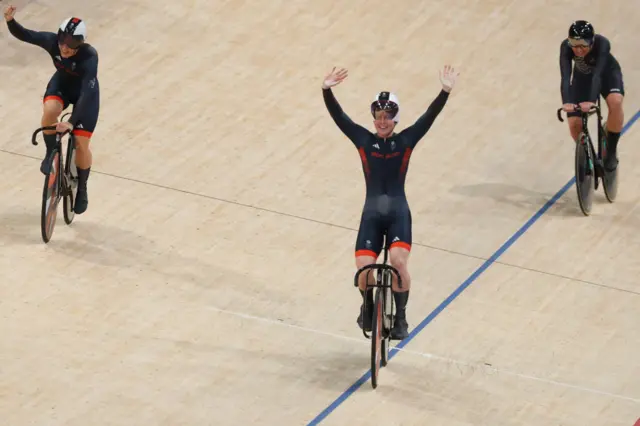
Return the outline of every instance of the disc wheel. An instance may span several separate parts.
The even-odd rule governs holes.
[[[611,203],[613,203],[617,197],[618,187],[618,168],[612,171],[607,171],[605,167],[604,171],[603,182],[603,186],[606,199]],[[602,154],[603,159],[606,159],[608,154],[607,145],[607,134],[606,130],[603,130],[603,135],[600,141],[600,151]],[[606,121],[603,126],[603,129],[606,129]]]
[[[53,234],[56,222],[61,180],[59,174],[59,169],[60,151],[54,151],[53,155],[50,157],[49,174],[45,175],[42,199],[41,220],[41,233],[43,241],[48,244]]]
[[[374,312],[372,324],[371,345],[371,365],[372,387],[377,389],[378,381],[378,377],[381,364],[382,343],[383,321],[383,310],[382,289],[378,288],[376,292],[374,304]]]
[[[383,291],[385,296],[382,316],[383,314],[383,330],[381,346],[381,364],[384,368],[388,363],[389,359],[390,341],[390,337],[393,320],[392,304],[393,298],[391,287],[385,287]]]
[[[63,202],[64,209],[63,210],[65,223],[70,225],[75,217],[74,208],[77,193],[78,183],[78,177],[77,168],[75,162],[76,152],[75,147],[75,143],[70,143],[68,148],[66,157],[64,178],[65,184],[65,192]]]
[[[581,132],[576,145],[575,154],[575,173],[576,187],[579,204],[581,210],[585,216],[590,215],[592,207],[592,198],[594,190],[594,181],[595,177],[594,158],[592,154],[587,136]]]

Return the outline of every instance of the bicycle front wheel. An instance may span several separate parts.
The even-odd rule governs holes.
[[[50,158],[49,174],[45,176],[42,199],[41,220],[41,232],[42,238],[45,243],[49,242],[53,234],[56,222],[57,214],[57,208],[59,200],[61,182],[59,165],[60,157],[60,153],[57,149]]]
[[[372,387],[377,389],[378,381],[378,377],[381,364],[382,343],[383,325],[383,298],[382,296],[384,289],[378,287],[376,290],[374,305],[374,312],[372,324],[371,345],[371,369]]]
[[[70,136],[68,150],[67,148],[66,160],[64,170],[64,181],[65,191],[63,201],[63,207],[64,219],[66,224],[71,224],[75,216],[74,209],[78,185],[78,177],[77,168],[75,162],[76,155],[75,142]]]
[[[393,295],[391,287],[384,287],[383,314],[383,323],[382,321],[383,329],[381,348],[382,353],[381,356],[381,364],[384,368],[388,363],[389,359],[390,341],[391,330],[393,325]],[[389,277],[389,285],[391,282],[391,277]]]
[[[592,198],[594,190],[595,169],[594,164],[594,159],[590,147],[589,139],[585,133],[581,133],[578,138],[575,150],[575,181],[579,205],[581,210],[585,216],[590,215],[592,207]]]

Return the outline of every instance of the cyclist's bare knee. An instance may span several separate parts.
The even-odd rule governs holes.
[[[608,130],[613,132],[620,133],[622,129],[624,120],[623,104],[624,96],[619,93],[611,93],[606,97],[606,101],[608,108],[607,126]]]
[[[363,292],[366,288],[367,278],[370,285],[375,283],[375,270],[369,270],[361,273],[358,280],[358,285]],[[364,267],[376,263],[376,258],[372,256],[364,255],[356,255],[356,266],[358,270]]]
[[[580,117],[569,117],[568,119],[568,123],[570,131],[571,136],[574,141],[577,141],[579,135],[582,131],[582,122]]]
[[[75,135],[76,148],[78,151],[85,152],[89,151],[90,140],[91,139],[85,136],[81,136]]]
[[[80,168],[85,169],[91,167],[92,163],[92,156],[89,145],[90,143],[90,137],[75,135],[76,157],[76,166]]]
[[[402,288],[399,288],[396,277],[394,275],[393,286],[393,290],[399,292],[404,292],[409,291],[411,283],[408,268],[408,262],[410,251],[403,247],[392,247],[389,252],[391,265],[398,270],[402,281]]]
[[[58,98],[50,98],[46,99],[43,105],[43,113],[41,122],[42,126],[50,126],[55,124],[58,122],[58,118],[63,110],[63,105]],[[55,131],[45,131],[44,134],[50,134],[55,133]]]
[[[618,93],[611,93],[606,97],[606,101],[608,108],[610,112],[614,110],[621,110],[622,108],[624,97],[622,94]]]

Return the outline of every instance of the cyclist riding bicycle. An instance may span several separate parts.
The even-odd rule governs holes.
[[[86,42],[87,29],[84,20],[74,17],[64,20],[56,33],[30,30],[25,28],[14,19],[16,8],[10,5],[5,9],[4,16],[11,34],[21,41],[41,47],[49,53],[57,70],[51,78],[44,93],[42,122],[42,127],[56,125],[56,131],[44,131],[44,137],[47,151],[40,168],[42,174],[48,174],[49,157],[56,144],[56,132],[72,131],[75,139],[76,151],[76,163],[78,174],[78,190],[74,207],[75,214],[82,214],[88,208],[87,182],[92,164],[92,154],[89,147],[90,141],[98,120],[100,99],[97,74],[98,68],[98,55],[96,50]],[[68,122],[58,123],[58,118],[71,103],[75,106]]]
[[[601,94],[608,106],[608,117],[606,122],[607,140],[607,154],[604,160],[604,167],[609,171],[614,171],[618,166],[617,151],[617,146],[623,126],[624,116],[623,108],[624,90],[623,78],[620,65],[611,52],[611,45],[608,39],[600,34],[596,34],[592,25],[584,20],[577,20],[570,25],[567,38],[562,41],[560,51],[561,93],[563,108],[568,117],[568,124],[572,138],[576,141],[582,129],[582,122],[580,118],[580,112],[575,110],[578,104],[582,111],[588,111],[596,102]]]
[[[396,307],[396,318],[391,334],[391,339],[400,340],[408,337],[408,324],[406,318],[406,310],[411,282],[407,266],[412,242],[412,218],[405,192],[405,181],[412,152],[443,109],[458,76],[450,66],[445,66],[440,75],[442,89],[423,115],[412,125],[398,133],[393,132],[399,120],[399,100],[393,93],[384,91],[377,94],[370,108],[375,129],[374,133],[355,123],[345,114],[334,96],[332,88],[347,78],[347,70],[334,68],[323,80],[322,88],[325,104],[332,118],[340,129],[351,141],[359,152],[366,181],[366,195],[355,249],[356,267],[360,269],[375,262],[382,250],[383,236],[386,230],[389,243],[389,263],[399,271],[403,286],[399,289],[395,275],[392,286]],[[372,313],[373,295],[370,290],[361,307],[357,323],[362,328],[370,332],[372,319],[370,315],[363,315],[363,311]],[[372,274],[361,274],[359,288],[364,299],[367,282],[365,277],[370,275],[370,285],[374,282]]]

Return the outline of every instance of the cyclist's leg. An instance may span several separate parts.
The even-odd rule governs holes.
[[[609,170],[614,170],[617,166],[617,146],[623,126],[624,120],[623,102],[624,98],[624,87],[621,69],[611,69],[603,74],[602,81],[602,95],[605,99],[608,107],[608,115],[606,123],[607,139],[607,158],[605,158],[605,167]]]
[[[578,73],[574,70],[574,74],[570,89],[570,103],[577,104],[588,101],[589,93],[591,89],[591,76]],[[577,142],[578,137],[582,130],[582,121],[580,112],[572,112],[567,114],[569,130],[573,141]]]
[[[97,91],[90,94],[90,97],[83,110],[78,112],[78,119],[73,132],[76,144],[76,165],[78,172],[78,190],[74,206],[74,213],[81,214],[85,212],[88,206],[88,199],[87,184],[92,164],[92,153],[90,147],[90,142],[98,120],[99,112],[99,92]]]
[[[405,339],[408,335],[408,324],[406,318],[406,308],[408,301],[411,284],[411,280],[408,268],[408,263],[412,241],[412,222],[411,213],[409,208],[406,204],[398,209],[389,228],[390,256],[390,263],[398,270],[402,283],[402,288],[399,288],[397,281],[394,276],[393,291],[396,307],[396,319],[392,333],[393,339]]]
[[[364,267],[375,263],[382,248],[382,230],[380,228],[381,220],[377,213],[365,210],[362,215],[355,248],[356,266],[358,270]],[[371,317],[368,315],[363,318],[363,309],[370,313],[373,305],[373,292],[369,291],[366,296],[366,307],[364,303],[360,306],[360,314],[357,320],[359,326],[367,331],[371,331]],[[361,295],[365,296],[366,284],[375,284],[375,271],[360,273],[358,285]]]
[[[41,120],[42,127],[55,125],[58,121],[59,116],[68,105],[68,100],[64,93],[64,87],[60,78],[60,73],[56,71],[50,80],[45,91],[43,102],[43,112]],[[46,148],[46,152],[45,159],[42,161],[40,170],[44,174],[49,174],[47,158],[55,146],[56,140],[55,131],[43,131]]]

